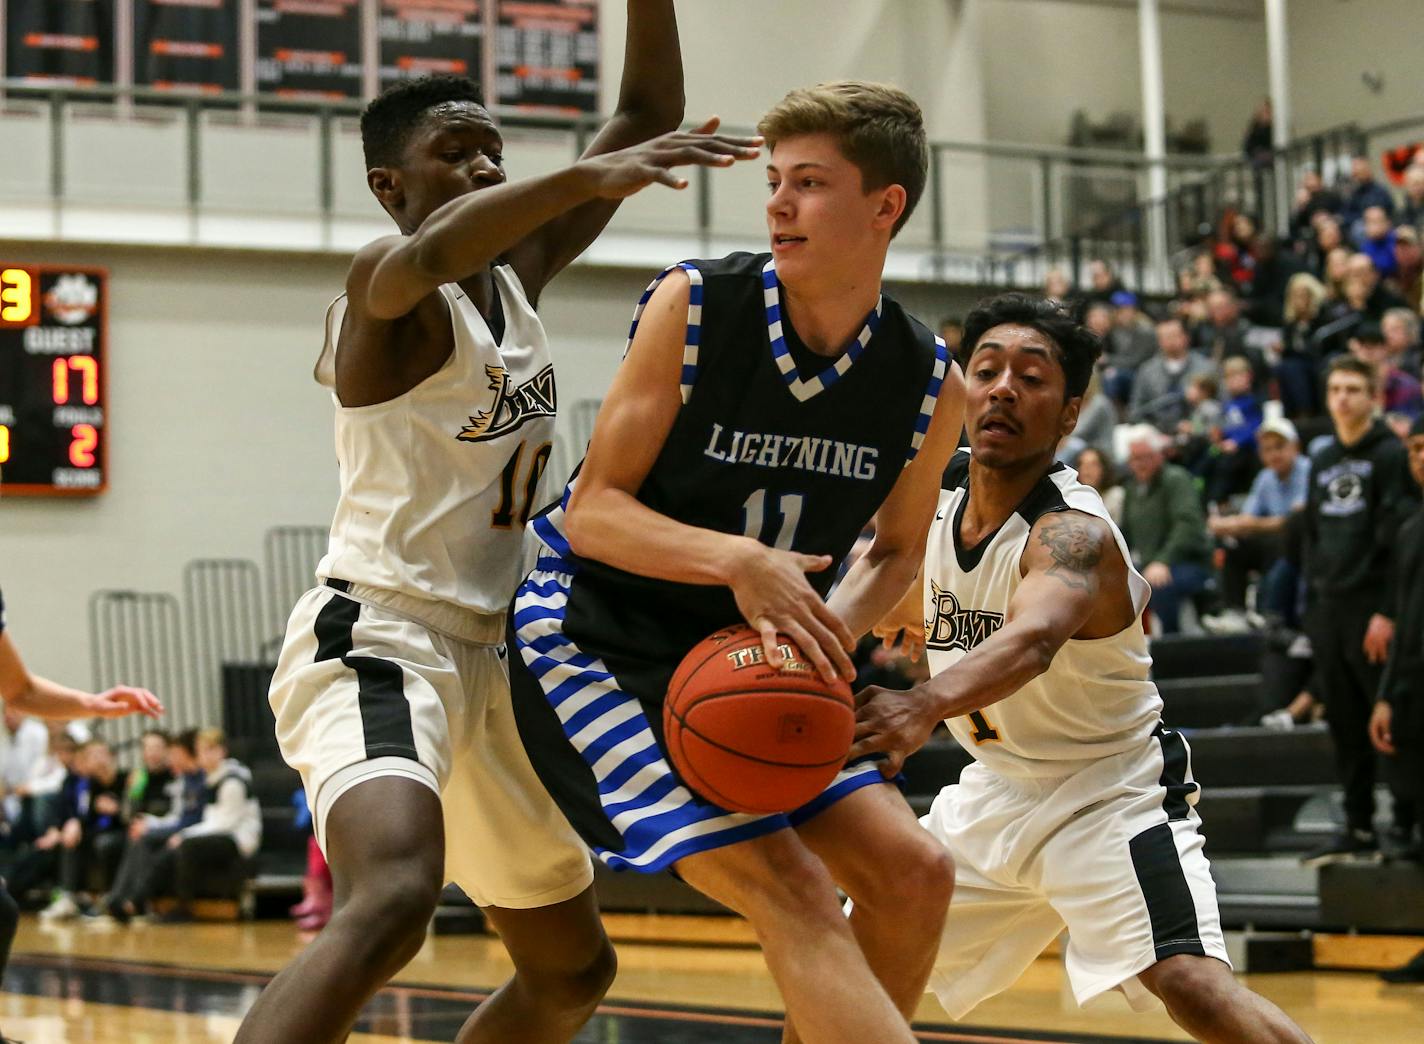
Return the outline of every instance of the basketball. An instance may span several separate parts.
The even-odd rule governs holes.
[[[667,751],[680,777],[703,798],[731,811],[749,813],[788,812],[812,800],[829,785],[843,765],[853,737],[855,717],[851,688],[842,680],[827,682],[791,640],[781,637],[785,663],[779,671],[766,662],[760,634],[745,624],[718,631],[697,644],[683,659],[671,681],[664,707],[664,727]]]

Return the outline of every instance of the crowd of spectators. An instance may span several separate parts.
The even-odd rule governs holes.
[[[225,735],[219,729],[189,730],[172,736],[156,729],[143,733],[137,767],[127,771],[119,768],[109,743],[89,737],[82,725],[51,725],[18,714],[7,706],[0,749],[3,772],[3,825],[0,829],[10,890],[22,906],[40,910],[43,921],[107,917],[123,923],[150,912],[154,899],[173,899],[161,921],[190,921],[194,899],[210,894],[235,896],[261,841],[262,817],[248,768],[228,756]]]

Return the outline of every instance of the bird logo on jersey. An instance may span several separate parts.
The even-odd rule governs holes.
[[[952,591],[944,590],[931,580],[931,594],[934,606],[933,616],[926,623],[927,647],[946,652],[957,649],[968,652],[988,638],[1003,625],[1004,615],[987,611],[963,608]]]
[[[469,418],[470,423],[455,437],[461,441],[476,442],[490,441],[512,432],[531,419],[542,416],[554,417],[556,413],[556,391],[553,367],[550,363],[527,381],[515,386],[506,370],[497,366],[486,366],[486,373],[490,380],[489,388],[496,392],[495,401],[488,410],[479,412]]]

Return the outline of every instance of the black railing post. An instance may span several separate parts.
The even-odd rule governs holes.
[[[1080,274],[1082,262],[1082,236],[1076,233],[1069,238],[1069,254],[1071,273],[1070,277],[1071,285],[1075,293],[1079,290],[1081,285]]]
[[[1045,154],[1040,157],[1041,188],[1043,221],[1043,241],[1047,242],[1054,236],[1053,223],[1053,194],[1052,175],[1053,167],[1052,158]]]

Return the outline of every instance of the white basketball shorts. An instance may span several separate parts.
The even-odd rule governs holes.
[[[326,820],[337,798],[361,782],[384,776],[405,777],[427,785],[441,796],[445,822],[447,875],[478,905],[525,909],[557,904],[582,892],[593,881],[590,855],[533,773],[512,715],[503,646],[462,641],[387,607],[361,601],[324,585],[304,593],[293,611],[269,694],[284,759],[302,775],[318,841],[326,850]]]
[[[956,885],[930,986],[952,1019],[961,1019],[984,1000],[1008,988],[1067,926],[1066,970],[1078,1004],[1118,988],[1137,1011],[1158,1003],[1136,977],[1156,962],[1177,954],[1211,956],[1228,964],[1216,896],[1195,805],[1200,790],[1191,778],[1188,747],[1178,732],[1160,727],[1142,747],[1104,759],[1064,779],[1007,778],[974,763],[965,769],[958,784],[944,788],[921,823],[950,849],[957,864]]]

